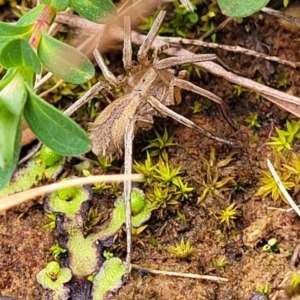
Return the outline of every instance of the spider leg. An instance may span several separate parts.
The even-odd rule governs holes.
[[[205,97],[219,104],[223,103],[222,102],[222,99],[213,93],[194,84],[190,82],[174,77],[170,83],[170,93],[172,96],[172,90],[174,90],[174,87],[178,87],[185,90],[194,92],[195,93]]]
[[[125,70],[130,70],[132,66],[132,52],[131,33],[131,28],[130,17],[126,16],[124,18],[124,38],[123,57],[123,63]]]
[[[130,199],[132,186],[130,179],[124,182],[124,198],[125,204],[126,228],[127,250],[126,263],[125,261],[126,269],[126,279],[128,280],[130,275],[131,263],[132,242],[131,233],[132,228],[131,221],[131,197]],[[125,167],[124,174],[132,174],[132,146],[134,135],[134,130],[135,120],[134,118],[130,118],[127,123],[125,137],[124,136],[125,152],[125,158],[124,156],[125,163]]]
[[[97,63],[101,70],[103,75],[108,82],[115,87],[119,87],[122,83],[119,79],[115,77],[115,76],[108,68],[101,54],[98,50],[97,47],[95,50],[94,48],[93,54]]]
[[[170,57],[157,61],[154,62],[153,67],[158,70],[166,69],[179,65],[187,63],[192,63],[208,61],[216,60],[217,59],[217,55],[213,54],[196,54],[194,55],[184,55],[176,57]]]
[[[150,48],[154,40],[163,21],[164,17],[166,13],[165,11],[161,11],[156,18],[151,28],[146,37],[146,38],[140,47],[137,55],[139,63],[144,63],[148,60],[147,55]]]
[[[169,116],[170,117],[174,119],[180,123],[201,133],[206,136],[219,142],[227,144],[233,146],[235,145],[235,143],[231,141],[218,137],[209,132],[200,126],[195,124],[195,123],[179,114],[168,108],[164,105],[158,100],[154,97],[150,96],[147,100],[151,106],[157,110],[157,111],[163,115]]]
[[[224,107],[222,98],[221,98],[213,93],[206,90],[188,81],[180,79],[174,76],[170,83],[169,89],[169,93],[170,97],[174,97],[175,96],[174,91],[174,87],[178,87],[178,88],[193,92],[200,95],[205,97],[219,104],[220,109],[223,116],[230,126],[235,129],[235,126],[227,115]]]

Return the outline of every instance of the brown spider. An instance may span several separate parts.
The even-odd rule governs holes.
[[[157,34],[159,28],[165,16],[165,12],[160,12],[146,38],[139,50],[137,56],[139,64],[138,71],[134,70],[126,83],[125,95],[115,100],[101,112],[92,125],[90,134],[90,138],[93,144],[92,149],[93,153],[98,156],[112,155],[120,152],[124,147],[124,142],[128,121],[132,120],[136,122],[135,130],[138,128],[144,127],[145,123],[153,123],[153,115],[157,113],[168,116],[187,126],[192,128],[211,138],[224,143],[232,145],[232,142],[215,136],[186,118],[176,113],[165,106],[179,103],[181,100],[180,89],[188,90],[204,96],[220,104],[222,100],[218,96],[187,81],[175,76],[170,68],[180,64],[206,61],[210,61],[217,58],[215,54],[192,55],[179,57],[172,57],[159,60],[157,58],[158,48],[154,52],[152,61],[148,59],[148,52]],[[123,55],[123,62],[126,70],[132,71],[132,55],[130,31],[130,19],[125,17],[125,31]],[[119,86],[125,84],[121,80],[117,79],[107,68],[102,57],[96,49],[94,55],[106,79],[114,86]]]
[[[180,88],[191,91],[204,96],[216,102],[221,104],[221,99],[215,95],[185,80],[175,77],[170,69],[171,67],[185,63],[190,63],[211,60],[216,58],[215,54],[197,55],[191,55],[187,56],[166,58],[158,61],[157,56],[159,49],[155,49],[152,61],[148,59],[148,52],[157,34],[159,28],[165,16],[165,12],[160,12],[146,38],[138,51],[137,58],[141,68],[136,72],[132,72],[132,74],[126,83],[125,95],[115,100],[102,111],[96,119],[91,128],[90,137],[92,144],[92,150],[95,155],[110,156],[121,152],[125,145],[125,174],[131,174],[132,158],[132,143],[134,131],[148,123],[153,123],[153,115],[157,112],[162,115],[169,116],[181,123],[200,132],[205,135],[220,142],[232,145],[233,143],[224,139],[215,136],[205,130],[188,119],[176,113],[165,106],[174,104],[181,101]],[[124,195],[126,206],[126,224],[127,246],[127,256],[126,261],[127,275],[129,276],[131,260],[131,206],[130,201],[131,185],[131,181],[124,181]],[[131,36],[130,21],[129,17],[124,17],[124,24],[125,31],[124,38],[123,61],[126,70],[131,71],[132,67],[132,59]],[[117,79],[107,68],[102,57],[98,51],[94,50],[94,55],[105,77],[112,85],[117,86],[124,84],[124,81]]]

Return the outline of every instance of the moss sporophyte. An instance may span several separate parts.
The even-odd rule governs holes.
[[[110,292],[119,289],[123,283],[122,278],[126,271],[125,265],[119,258],[108,256],[104,257],[104,248],[108,247],[112,245],[116,234],[125,222],[125,205],[123,197],[120,197],[115,201],[114,208],[109,221],[107,221],[106,226],[99,231],[88,234],[84,234],[84,225],[90,205],[90,201],[92,197],[92,190],[86,186],[84,187],[76,187],[71,191],[68,189],[58,191],[51,194],[45,198],[45,209],[49,212],[57,214],[56,228],[60,234],[59,244],[55,246],[55,250],[60,249],[67,250],[60,258],[61,271],[49,274],[49,266],[42,270],[37,276],[38,281],[44,288],[52,290],[52,299],[79,299],[82,295],[86,295],[84,299],[91,299],[96,300],[106,299]],[[133,211],[132,222],[132,227],[139,227],[150,218],[151,213],[150,211],[151,203],[145,200],[143,191],[134,188],[131,194],[132,210]],[[70,270],[72,276],[61,277],[61,272],[69,272],[65,270]]]

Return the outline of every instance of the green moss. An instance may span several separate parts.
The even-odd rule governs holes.
[[[228,206],[228,207],[223,210],[222,209],[219,213],[218,219],[219,219],[221,223],[225,223],[228,227],[232,225],[233,225],[235,219],[237,218],[236,203],[232,203],[232,204]]]
[[[185,242],[183,238],[182,238],[179,244],[177,244],[174,246],[170,246],[169,250],[171,254],[172,254],[177,258],[183,259],[194,254],[194,249],[191,245],[189,240],[188,240]]]

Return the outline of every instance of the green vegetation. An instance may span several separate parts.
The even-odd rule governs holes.
[[[295,152],[291,151],[285,156],[280,153],[274,152],[273,164],[284,186],[287,190],[292,192],[294,195],[298,193],[300,189],[300,155]],[[274,201],[282,200],[286,201],[273,177],[269,171],[270,170],[262,170],[259,185],[261,186],[258,190],[255,195],[264,197],[268,196],[272,197]]]
[[[289,72],[279,71],[279,72],[275,74],[274,79],[274,84],[276,87],[277,88],[286,88],[290,83],[290,76]]]
[[[68,268],[60,268],[59,264],[55,261],[51,261],[46,267],[47,268],[42,269],[36,276],[38,283],[43,286],[44,289],[48,289],[53,291],[53,299],[55,300],[66,299],[65,297],[69,294],[70,290],[65,284],[66,283],[70,281],[72,277],[72,273],[70,269]]]
[[[223,193],[229,190],[236,184],[234,179],[235,173],[235,168],[227,165],[233,160],[232,156],[235,154],[233,153],[224,159],[217,162],[215,154],[215,149],[211,148],[210,156],[209,160],[200,155],[200,158],[203,163],[203,169],[201,173],[202,181],[200,182],[201,186],[201,195],[198,197],[197,204],[199,204],[207,198],[215,196],[221,199],[225,200],[225,197]]]
[[[300,295],[300,272],[298,271],[289,271],[285,276],[282,286],[284,290],[286,296],[290,299],[292,298]]]
[[[222,258],[218,258],[216,261],[215,259],[214,266],[224,272],[226,266],[230,264],[229,263],[228,260],[224,257],[220,257]]]
[[[234,224],[234,220],[236,219],[238,214],[236,210],[236,203],[233,203],[228,206],[228,207],[223,210],[222,209],[219,213],[218,219],[219,219],[221,223],[225,223],[228,227],[232,226]]]
[[[258,128],[262,127],[261,126],[258,119],[258,114],[254,113],[251,113],[245,120],[245,121],[248,125],[249,127],[253,128],[257,127]]]
[[[177,0],[176,0],[171,3],[175,6],[173,7],[174,16],[171,20],[163,22],[158,34],[167,34],[172,36],[176,36],[187,37],[187,33],[198,23],[199,17],[197,13],[189,11]],[[157,12],[148,18],[142,18],[143,24],[139,28],[143,30],[149,30],[154,22]],[[190,0],[191,4],[195,6],[203,3],[203,0]],[[161,8],[158,9],[161,10]]]
[[[271,137],[272,141],[267,144],[271,146],[271,147],[279,152],[283,151],[284,150],[291,150],[292,146],[295,141],[296,140],[300,138],[300,121],[290,121],[292,122],[287,121],[286,124],[286,128],[285,130],[281,130],[277,128],[276,129],[277,137]]]
[[[268,240],[267,244],[264,245],[262,249],[264,252],[268,252],[279,253],[279,249],[277,245],[277,240],[274,238],[272,238]]]
[[[76,298],[78,294],[82,293],[79,282],[90,280],[92,275],[93,279],[92,295],[93,299],[104,299],[109,292],[119,288],[123,283],[122,278],[125,273],[125,265],[119,258],[109,257],[104,261],[100,252],[102,248],[102,243],[106,243],[115,236],[125,222],[125,205],[123,197],[119,197],[115,202],[115,206],[110,218],[105,224],[100,231],[94,231],[89,234],[87,229],[84,233],[84,227],[86,216],[90,216],[89,226],[90,228],[98,222],[95,211],[88,213],[88,209],[92,195],[91,189],[86,187],[76,187],[76,193],[69,193],[67,189],[63,189],[47,196],[45,205],[49,211],[56,214],[59,213],[63,215],[60,220],[56,225],[59,232],[63,237],[60,243],[51,247],[51,252],[56,260],[63,253],[68,256],[68,269],[60,269],[58,263],[55,264],[56,268],[55,271],[49,271],[52,264],[37,275],[37,280],[45,288],[53,290],[54,299],[62,299],[60,298],[55,298],[57,293],[61,294],[63,290],[65,299],[70,296]],[[133,189],[131,194],[132,212],[133,210],[132,225],[141,229],[141,225],[150,218],[150,202],[145,200],[143,191],[137,189]],[[73,289],[63,284],[71,279],[71,276],[61,277],[62,270],[72,274],[74,284],[78,284],[77,288]]]
[[[49,148],[44,145],[39,152],[31,158],[28,162],[24,167],[19,169],[14,175],[12,181],[5,186],[0,192],[0,197],[9,195],[18,192],[27,190],[41,182],[44,178],[48,179],[55,178],[62,168],[64,162],[64,158]]]
[[[257,288],[256,291],[260,296],[259,300],[267,300],[270,299],[266,296],[269,296],[271,293],[270,284],[268,283],[267,282],[264,286],[260,287]]]
[[[151,159],[150,155],[147,151],[147,158],[143,164],[135,162],[133,167],[135,171],[145,176],[146,199],[150,200],[152,209],[160,209],[158,208],[166,209],[171,205],[175,205],[179,204],[179,200],[183,198],[187,198],[189,193],[194,189],[186,184],[187,183],[183,183],[182,178],[178,175],[182,172],[180,172],[180,167],[174,167],[168,160],[166,161],[160,156],[157,163],[153,164],[153,159]]]
[[[20,18],[16,24],[11,24],[0,22],[0,66],[8,70],[0,82],[0,190],[8,183],[16,167],[21,147],[21,123],[24,118],[29,127],[39,140],[57,153],[63,156],[75,156],[90,151],[90,141],[85,131],[76,123],[37,95],[34,90],[34,80],[36,74],[41,74],[44,67],[62,80],[75,84],[83,84],[94,76],[94,68],[91,62],[79,51],[47,34],[49,27],[55,19],[56,13],[69,7],[82,16],[94,22],[102,22],[115,16],[116,10],[111,0],[106,0],[99,2],[85,2],[79,5],[77,1],[43,0],[33,9]]]
[[[62,253],[63,254],[67,252],[67,249],[65,249],[59,246],[59,244],[54,244],[56,245],[51,246],[50,250],[51,254],[55,260],[56,261],[58,260]]]
[[[144,148],[144,150],[150,150],[150,152],[147,151],[147,157],[144,163],[138,162],[134,163],[133,168],[136,172],[144,175],[144,187],[146,191],[146,197],[151,203],[151,209],[154,210],[160,209],[161,214],[164,209],[168,209],[172,206],[176,207],[182,199],[187,199],[189,195],[193,190],[193,188],[188,186],[188,184],[183,182],[183,178],[180,176],[181,172],[180,167],[176,167],[169,161],[168,152],[168,148],[173,146],[173,136],[169,136],[169,135],[165,128],[162,136],[156,132],[156,139],[149,141],[149,145]]]
[[[265,197],[269,195],[272,197],[275,202],[281,199],[285,200],[284,199],[284,197],[277,184],[271,173],[268,171],[262,171],[261,174],[260,182],[261,186],[258,190],[255,195]],[[287,190],[290,190],[295,184],[291,181],[289,181],[290,175],[290,173],[283,173],[279,171],[277,171],[278,174],[282,182],[282,183]]]
[[[183,259],[188,257],[189,256],[193,255],[195,250],[194,249],[191,245],[189,240],[188,240],[185,242],[183,238],[182,238],[179,244],[178,243],[174,246],[170,246],[169,249],[170,253],[174,255],[176,258]]]
[[[222,13],[226,15],[227,16],[235,18],[242,18],[247,17],[257,12],[267,5],[269,1],[270,0],[249,0],[247,3],[243,1],[235,0],[217,0],[219,6],[220,6]]]
[[[151,157],[160,155],[165,158],[166,158],[167,155],[166,150],[168,147],[176,145],[173,142],[174,136],[169,136],[168,132],[167,132],[166,128],[164,128],[164,132],[162,136],[160,135],[155,130],[156,138],[156,139],[149,141],[149,145],[144,148],[143,150],[147,150],[152,149],[149,153]]]

